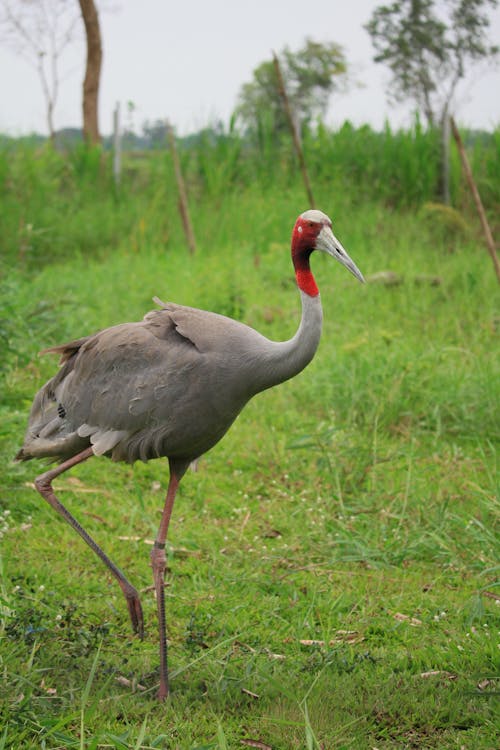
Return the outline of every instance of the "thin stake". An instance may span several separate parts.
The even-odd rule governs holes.
[[[196,245],[194,233],[190,217],[187,198],[187,194],[178,156],[173,129],[171,125],[167,122],[167,129],[169,145],[172,156],[179,197],[179,208],[188,245],[190,254],[194,256],[196,249]]]
[[[458,148],[459,153],[462,163],[463,169],[479,215],[485,237],[488,250],[494,266],[498,282],[500,283],[500,263],[496,251],[493,237],[486,215],[478,189],[475,182],[466,152],[459,132],[453,117],[450,117],[450,122],[453,135]]]
[[[299,161],[300,167],[310,206],[310,208],[315,208],[315,203],[303,152],[293,115],[292,109],[287,94],[281,69],[277,55],[273,51],[273,58],[277,79],[279,93],[283,101],[284,110],[286,114],[294,145]]]
[[[121,139],[120,116],[120,105],[117,101],[113,114],[113,172],[115,184],[118,185],[120,181],[121,169],[121,145],[122,147]]]

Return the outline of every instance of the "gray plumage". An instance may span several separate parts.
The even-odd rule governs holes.
[[[294,337],[284,342],[273,342],[244,324],[214,313],[156,300],[160,309],[149,312],[140,322],[122,324],[47,350],[61,355],[61,369],[38,391],[33,403],[23,446],[16,459],[48,458],[61,464],[36,478],[35,485],[40,493],[100,557],[118,581],[125,596],[134,630],[143,635],[143,618],[139,594],[123,574],[57,498],[51,482],[63,472],[94,455],[106,455],[117,461],[130,462],[165,457],[169,460],[170,480],[160,525],[151,556],[158,610],[160,642],[160,677],[159,698],[164,699],[168,693],[167,651],[163,580],[166,565],[165,544],[169,522],[178,485],[190,462],[202,455],[220,440],[244,406],[254,395],[297,374],[311,361],[321,336],[322,310],[318,290],[310,269],[309,259],[313,250],[323,251],[335,258],[362,281],[362,275],[332,232],[330,219],[320,211],[310,210],[298,217],[292,236],[292,259],[302,304],[301,323]]]
[[[291,376],[304,367],[314,354],[319,337],[308,337],[308,347],[294,358],[294,341],[284,342],[277,353],[275,344],[248,326],[220,315],[170,303],[160,303],[162,309],[149,312],[141,322],[120,324],[76,341],[46,350],[61,354],[61,370],[38,391],[34,401],[24,445],[17,458],[51,457],[62,462],[92,444],[95,455],[109,454],[115,461],[147,460],[164,456],[189,462],[203,454],[219,441],[249,399],[257,393]],[[287,371],[279,367],[279,355],[284,355],[286,350]]]

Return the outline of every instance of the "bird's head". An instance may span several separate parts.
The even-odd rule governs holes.
[[[364,283],[364,277],[334,234],[332,230],[332,223],[329,217],[321,211],[314,209],[310,209],[301,214],[296,221],[292,235],[292,257],[299,287],[312,296],[318,293],[314,280],[310,271],[309,260],[311,253],[315,250],[319,250],[333,257],[343,265],[360,281]]]

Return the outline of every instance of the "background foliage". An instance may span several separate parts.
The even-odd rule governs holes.
[[[0,188],[2,199],[0,214],[3,260],[29,270],[79,252],[95,254],[102,247],[116,247],[132,233],[132,242],[140,242],[142,232],[153,233],[162,242],[167,241],[167,223],[177,222],[176,191],[170,155],[165,151],[130,151],[125,157],[125,176],[118,191],[113,181],[110,154],[76,143],[70,149],[55,150],[48,145],[4,139],[0,152]],[[335,196],[347,192],[352,201],[360,203],[374,198],[391,208],[417,208],[435,199],[439,189],[439,146],[437,132],[423,129],[417,119],[412,129],[392,131],[389,125],[380,133],[367,126],[355,128],[348,123],[333,131],[320,124],[314,129],[305,129],[303,139],[304,149],[313,184]],[[214,200],[221,200],[228,189],[241,193],[248,189],[257,191],[272,202],[274,193],[300,181],[298,165],[287,138],[276,144],[273,129],[263,127],[257,144],[236,132],[215,127],[180,141],[181,161],[192,199],[205,209]],[[500,199],[500,132],[464,134],[474,173],[484,201],[493,212]],[[459,208],[468,205],[469,199],[461,182],[458,154],[452,152],[452,203]]]
[[[144,643],[132,637],[122,596],[92,554],[37,496],[31,484],[41,464],[13,464],[34,392],[56,369],[52,357],[37,357],[38,350],[124,320],[141,319],[155,295],[237,317],[276,340],[292,336],[299,306],[289,259],[289,237],[296,215],[306,208],[297,165],[286,141],[275,145],[264,128],[257,144],[222,129],[209,129],[179,145],[198,242],[197,255],[187,256],[170,157],[164,150],[128,154],[120,187],[114,185],[107,153],[78,146],[64,152],[24,142],[5,142],[0,152],[0,234],[2,241],[0,312],[1,361],[0,456],[2,460],[0,588],[0,748],[270,748],[491,748],[496,745],[495,698],[498,692],[498,463],[499,414],[498,289],[455,160],[453,170],[454,210],[435,203],[437,164],[435,138],[416,123],[410,131],[318,127],[304,133],[304,146],[318,204],[333,217],[336,233],[369,280],[363,288],[327,258],[313,258],[325,310],[324,334],[317,357],[300,377],[251,401],[226,438],[184,480],[171,527],[167,597],[173,694],[166,706],[156,705],[157,636],[148,557],[166,484],[165,461],[130,467],[95,458],[57,483],[62,498],[142,591],[148,632]],[[498,231],[500,136],[468,133],[468,148],[494,231]]]

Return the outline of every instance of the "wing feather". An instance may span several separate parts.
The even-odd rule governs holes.
[[[24,446],[19,455],[22,459],[38,455],[67,457],[91,443],[98,454],[113,452],[113,458],[131,461],[160,455],[197,457],[220,439],[250,396],[248,369],[254,352],[261,350],[268,340],[245,325],[219,315],[169,303],[162,303],[162,309],[147,313],[143,321],[122,324],[47,350],[61,355],[62,366],[58,372],[38,393],[33,405]]]

